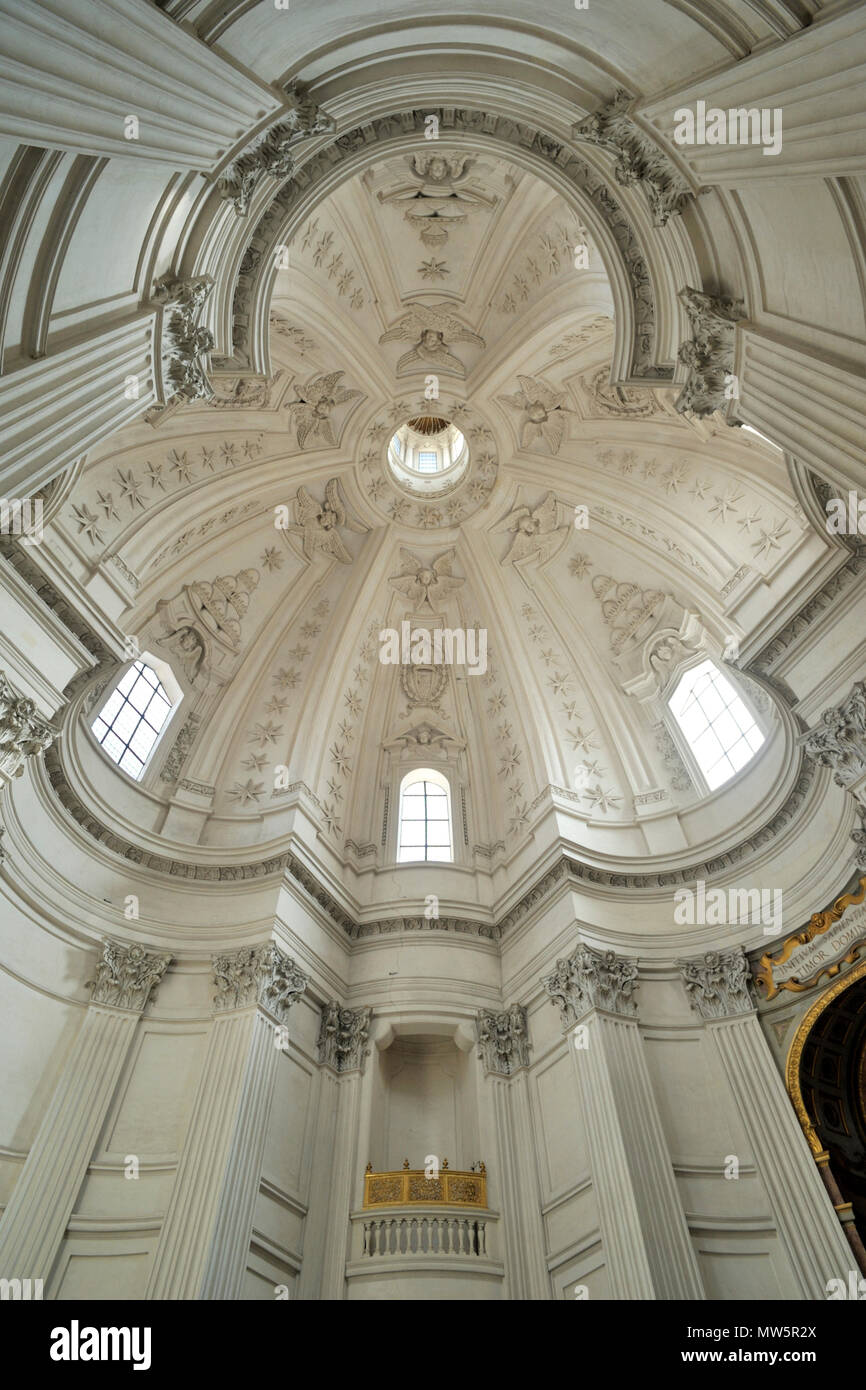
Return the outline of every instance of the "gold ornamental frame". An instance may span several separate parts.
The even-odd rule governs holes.
[[[438,1205],[482,1210],[487,1208],[486,1170],[478,1172],[441,1169],[437,1178],[426,1178],[424,1169],[374,1172],[369,1167],[365,1174],[363,1209]]]
[[[866,943],[866,934],[851,945],[845,955],[830,965],[824,966],[808,979],[804,981],[789,980],[777,985],[773,977],[773,967],[783,965],[798,946],[805,945],[827,932],[834,923],[840,920],[847,908],[862,903],[866,894],[866,875],[859,879],[858,888],[837,898],[829,909],[813,914],[805,928],[786,939],[780,951],[774,955],[766,953],[761,957],[755,977],[756,984],[763,987],[768,1002],[784,990],[796,993],[804,992],[814,987],[824,975],[832,979],[838,974],[843,965],[855,962]]]

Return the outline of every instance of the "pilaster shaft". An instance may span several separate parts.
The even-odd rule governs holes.
[[[273,943],[215,957],[216,1014],[173,1189],[145,1294],[148,1299],[236,1298],[241,1285],[249,1243],[275,1077],[277,1050],[274,1028],[283,1026],[291,1004],[305,988],[306,978]]]
[[[143,1008],[171,958],[108,942],[97,972],[92,1000],[64,1066],[35,1139],[0,1224],[0,1276],[10,1278],[48,1278],[110,1106]]]
[[[701,960],[681,962],[685,984],[694,1009],[706,1020],[763,1183],[779,1236],[788,1256],[802,1299],[825,1299],[828,1278],[846,1278],[853,1257],[803,1135],[781,1077],[775,1065],[748,992],[748,971],[742,950],[723,953],[710,953]]]
[[[613,1298],[622,1299],[702,1299],[704,1292],[679,1195],[643,1049],[632,996],[637,982],[637,966],[609,952],[602,954],[580,945],[569,959],[557,961],[555,972],[543,981],[553,1001],[559,1004],[580,1091],[603,1242]]]
[[[160,163],[171,169],[208,170],[261,118],[281,110],[275,91],[237,68],[145,0],[31,0],[24,6],[13,0],[0,0],[3,29],[3,54],[0,58],[0,135],[23,142],[91,154],[105,154]]]

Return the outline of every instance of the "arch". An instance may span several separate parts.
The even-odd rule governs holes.
[[[807,1110],[801,1084],[801,1065],[804,1047],[809,1036],[819,1019],[841,994],[866,976],[866,959],[856,964],[846,976],[834,982],[812,1005],[802,1019],[793,1039],[786,1059],[785,1084],[792,1101],[797,1117],[816,1162],[826,1162],[828,1157],[814,1122]]]
[[[697,258],[686,236],[680,236],[667,257],[657,233],[652,237],[648,212],[619,188],[615,194],[597,165],[546,132],[510,118],[472,109],[438,108],[442,138],[456,145],[471,141],[473,150],[507,158],[551,186],[585,222],[605,266],[614,303],[615,336],[611,372],[616,383],[673,384],[673,361],[683,319],[675,296],[685,278],[701,279]],[[290,243],[298,228],[330,192],[371,165],[413,146],[423,137],[428,110],[413,109],[380,116],[337,137],[305,163],[260,210],[251,234],[242,218],[235,229],[226,226],[225,218],[217,218],[205,235],[194,273],[212,275],[218,280],[205,312],[218,342],[238,353],[237,362],[245,371],[269,374],[269,309],[278,270],[276,247]],[[235,269],[227,280],[219,266],[228,258]],[[232,230],[237,233],[229,251]]]

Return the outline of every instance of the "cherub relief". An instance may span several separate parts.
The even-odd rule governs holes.
[[[464,579],[451,575],[451,567],[457,553],[453,547],[441,555],[430,564],[405,548],[400,549],[401,562],[404,568],[402,573],[389,578],[389,584],[419,606],[425,605],[432,609],[434,604],[445,600],[450,593],[464,583]]]
[[[342,542],[338,529],[344,526],[356,533],[363,533],[364,527],[349,519],[340,494],[338,481],[335,477],[326,484],[324,501],[320,504],[303,486],[299,488],[295,503],[296,523],[291,529],[303,535],[303,550],[306,558],[311,561],[319,550],[345,563],[351,563],[353,557]]]
[[[471,343],[481,348],[485,347],[485,340],[467,328],[444,305],[430,306],[415,304],[404,316],[401,322],[380,337],[379,342],[385,343],[397,340],[415,341],[414,346],[398,360],[396,369],[399,374],[416,362],[435,365],[465,377],[465,365],[449,350],[446,339]]]
[[[513,563],[532,557],[542,561],[547,559],[570,532],[569,526],[557,527],[557,499],[550,491],[540,505],[533,509],[523,506],[515,508],[500,528],[515,533],[510,548],[501,563]]]

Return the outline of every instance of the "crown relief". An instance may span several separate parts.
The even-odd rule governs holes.
[[[158,601],[152,624],[158,634],[154,639],[158,645],[172,653],[191,686],[205,687],[213,681],[223,684],[232,677],[239,663],[241,639],[241,620],[248,611],[251,596],[259,583],[259,571],[250,568],[242,570],[235,575],[219,576],[212,581],[198,581],[185,585],[173,599]]]

